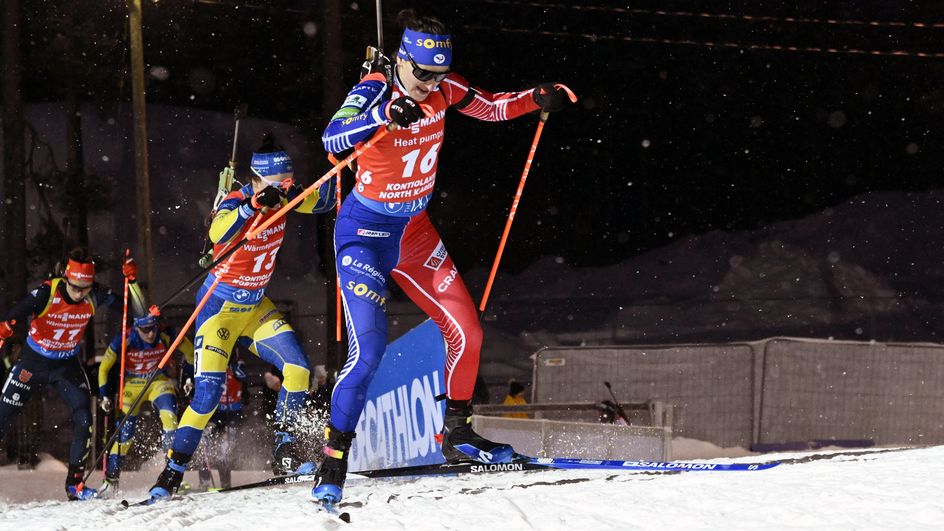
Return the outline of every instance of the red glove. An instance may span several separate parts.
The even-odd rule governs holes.
[[[134,281],[138,272],[138,268],[136,262],[132,259],[134,258],[126,257],[122,265],[122,274],[126,277],[131,281]]]
[[[13,336],[14,332],[13,326],[15,325],[16,320],[11,320],[9,321],[4,321],[0,322],[0,340],[4,340],[9,338]]]

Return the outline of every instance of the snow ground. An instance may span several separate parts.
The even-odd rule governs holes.
[[[0,529],[176,529],[183,528],[233,530],[272,527],[306,529],[407,529],[411,531],[453,529],[736,529],[941,529],[944,525],[944,500],[939,483],[944,475],[944,447],[912,449],[874,449],[862,451],[822,451],[716,459],[720,462],[760,462],[783,459],[784,464],[771,470],[750,472],[688,472],[659,475],[608,471],[556,471],[391,480],[350,479],[341,508],[351,513],[351,525],[319,512],[309,497],[310,486],[275,487],[222,494],[192,495],[156,506],[122,509],[116,500],[95,500],[87,502],[39,501],[24,503],[0,502]],[[60,496],[62,473],[5,470],[0,470],[1,497],[34,484],[57,487],[51,496]],[[146,485],[130,487],[122,493],[133,501],[144,497]],[[155,476],[142,471],[139,480],[148,482]]]

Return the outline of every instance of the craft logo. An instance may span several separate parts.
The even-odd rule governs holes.
[[[228,329],[224,328],[220,328],[217,332],[217,336],[221,339],[223,340],[227,340],[230,336],[230,332]]]
[[[445,56],[442,54],[436,54],[433,59],[436,64],[441,64],[445,62]]]
[[[440,269],[447,256],[447,252],[443,244],[442,240],[439,240],[438,244],[424,263],[424,267],[437,271]]]
[[[29,381],[33,375],[32,373],[24,369],[21,369],[18,378],[21,382],[25,383],[29,382]]]
[[[449,273],[443,281],[439,283],[437,287],[437,291],[441,293],[445,292],[449,287],[456,279],[458,274],[457,270],[454,266],[453,268],[451,268]]]

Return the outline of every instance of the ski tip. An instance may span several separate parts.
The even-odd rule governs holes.
[[[351,522],[351,518],[349,513],[347,512],[343,512],[338,515],[338,518],[342,521],[346,523],[350,523]]]
[[[130,503],[126,500],[121,500],[120,504],[121,504],[122,507],[126,508],[130,507]]]

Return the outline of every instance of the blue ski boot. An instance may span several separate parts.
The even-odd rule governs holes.
[[[165,468],[159,476],[156,483],[149,491],[152,500],[157,501],[170,498],[180,487],[188,463],[192,456],[188,454],[178,453],[171,451],[168,454],[168,460]]]
[[[326,429],[326,436],[327,442],[323,449],[324,459],[317,473],[316,484],[312,491],[312,497],[319,501],[324,505],[329,506],[336,504],[342,499],[343,486],[346,476],[348,461],[348,454],[355,436],[355,432],[342,432],[329,425]]]
[[[83,479],[85,471],[85,467],[81,465],[76,465],[70,464],[68,469],[65,488],[69,501],[85,501],[97,497],[97,491],[84,485]]]
[[[489,464],[511,462],[515,455],[513,447],[507,444],[496,443],[488,440],[473,431],[471,422],[472,410],[470,401],[460,401],[448,399],[444,422],[442,444],[442,454],[448,463],[467,462],[471,460]]]
[[[307,461],[303,455],[303,450],[297,442],[296,437],[291,433],[287,431],[276,431],[274,439],[272,469],[274,474],[278,476],[296,474],[311,474],[315,472],[316,466],[313,461]]]

